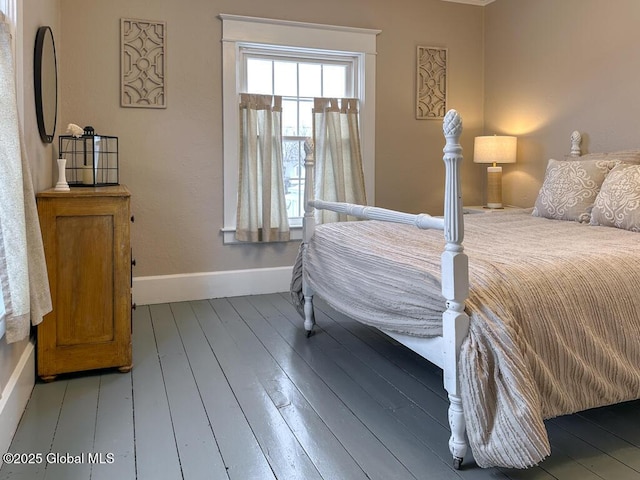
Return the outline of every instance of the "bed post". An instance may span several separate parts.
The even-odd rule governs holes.
[[[462,159],[462,148],[459,143],[462,130],[462,119],[455,110],[450,110],[445,117],[443,127],[446,144],[444,148],[445,176],[444,231],[446,246],[441,258],[442,266],[442,292],[445,299],[447,308],[443,315],[444,385],[448,393],[450,403],[448,415],[451,432],[449,447],[453,456],[454,468],[459,469],[467,449],[465,437],[465,423],[460,391],[458,360],[462,342],[468,333],[469,318],[465,312],[465,301],[468,296],[469,287],[468,272],[468,260],[462,245],[464,232],[460,178],[460,166]]]
[[[314,198],[315,170],[314,143],[311,138],[307,138],[304,143],[305,157],[304,165],[305,169],[304,206],[303,229],[303,235],[302,248],[305,249],[314,233],[315,227],[315,209],[310,203]],[[304,326],[308,337],[312,334],[315,321],[313,307],[313,292],[305,280],[304,270],[305,266],[303,261],[302,266],[302,291],[304,298]]]

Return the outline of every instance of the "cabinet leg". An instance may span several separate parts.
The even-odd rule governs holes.
[[[118,368],[118,371],[122,373],[127,373],[131,371],[133,366],[134,365],[129,365],[127,366],[122,366]]]

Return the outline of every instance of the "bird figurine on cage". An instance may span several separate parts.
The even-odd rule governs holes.
[[[67,133],[71,134],[74,137],[78,138],[82,136],[84,132],[84,129],[76,124],[70,123],[67,128]]]

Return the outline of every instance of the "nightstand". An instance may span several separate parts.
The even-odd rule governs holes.
[[[128,372],[132,366],[131,291],[130,192],[123,186],[73,188],[68,192],[59,192],[52,189],[37,194],[37,203],[54,309],[47,314],[37,330],[37,374],[45,381],[52,381],[58,374],[111,367],[116,367],[122,372]]]
[[[503,212],[507,210],[513,210],[521,207],[509,206],[505,206],[499,209],[489,208],[479,205],[474,205],[470,206],[463,206],[463,214],[490,213],[498,213]]]

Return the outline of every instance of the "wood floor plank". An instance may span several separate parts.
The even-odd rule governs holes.
[[[547,429],[552,447],[554,452],[561,451],[585,469],[597,476],[603,478],[613,478],[621,480],[640,480],[640,474],[626,465],[579,438],[562,429],[552,422],[547,422]],[[582,474],[577,471],[575,477],[583,478]]]
[[[61,379],[51,383],[36,383],[10,446],[9,452],[15,453],[40,454],[44,457],[51,451],[53,440],[58,423],[68,382],[67,380]],[[46,463],[43,461],[30,464],[12,464],[4,463],[0,471],[0,480],[39,480],[44,479]]]
[[[285,372],[292,361],[289,356],[284,365],[280,366],[247,324],[260,320],[264,321],[245,298],[232,298],[229,302],[237,314],[227,308],[222,302],[217,302],[217,308],[225,308],[225,314],[220,316],[228,330],[237,343],[242,345],[247,354],[251,356],[256,373],[274,402],[278,406],[285,420],[294,433],[324,479],[338,479],[347,478],[355,480],[369,478],[335,436]]]
[[[172,309],[179,332],[205,408],[227,469],[228,477],[233,480],[260,479],[275,479],[274,475],[228,382],[214,353],[211,349],[189,302],[172,304]],[[193,329],[194,323],[198,328]]]
[[[321,337],[324,344],[330,349],[329,339],[333,340],[335,346],[340,345],[364,364],[370,366],[385,382],[392,382],[396,389],[412,404],[425,408],[425,412],[447,429],[449,428],[447,414],[448,402],[442,382],[436,388],[427,386],[398,366],[393,360],[411,353],[403,346],[394,345],[379,336],[363,340],[361,335],[366,335],[369,330],[366,326],[347,328],[342,324],[335,321],[320,310],[317,316],[319,325],[328,334]],[[430,369],[429,362],[424,359],[419,359],[425,368]],[[297,319],[286,316],[295,323]],[[402,364],[402,359],[396,361]]]
[[[583,416],[579,415],[564,416],[553,419],[552,422],[579,438],[584,439],[590,444],[628,466],[638,472],[640,472],[640,454],[635,446],[610,432],[602,428],[598,425],[585,419]]]
[[[218,316],[208,302],[194,302],[194,311],[211,346],[222,366],[239,403],[253,430],[269,463],[277,478],[284,479],[320,479],[321,477],[280,414],[278,410],[246,361],[244,352],[238,349],[233,340],[227,333]]]
[[[181,479],[182,475],[166,392],[148,306],[141,306],[134,311],[133,322],[133,359],[134,367],[132,371],[134,409],[135,411],[134,419],[136,454],[136,480],[155,480],[161,478]]]
[[[51,453],[55,458],[54,462],[49,462],[46,468],[45,480],[64,480],[85,479],[90,477],[91,465],[85,461],[82,455],[88,452],[94,452],[94,441],[100,376],[95,374],[69,379],[67,387],[51,449]]]
[[[397,479],[414,478],[406,469],[389,451],[366,427],[339,398],[291,348],[266,322],[250,322],[250,327],[278,363],[285,371],[321,418],[370,478],[382,480],[392,478]]]
[[[374,347],[377,353],[383,356],[391,363],[402,369],[408,374],[422,383],[436,395],[441,396],[444,401],[448,403],[448,398],[443,386],[442,369],[432,364],[416,353],[412,351],[395,340],[376,329],[362,324],[330,308],[322,299],[318,299],[316,308],[324,314],[320,316],[320,326],[327,319],[353,333],[364,342]],[[397,355],[398,349],[405,351],[404,355]]]
[[[104,463],[92,464],[91,473],[91,480],[109,480],[115,478],[135,478],[135,453],[133,415],[133,392],[131,371],[127,373],[113,372],[104,372],[100,378],[94,452],[102,455],[113,454],[113,462],[103,456]]]
[[[171,417],[183,478],[187,480],[206,479],[229,479],[210,425],[209,419],[203,405],[175,323],[170,305],[163,304],[150,306],[151,319],[156,340]]]
[[[606,407],[596,408],[579,413],[582,417],[599,425],[606,430],[638,448],[640,448],[640,428],[637,427],[640,425],[640,400],[636,400]]]

